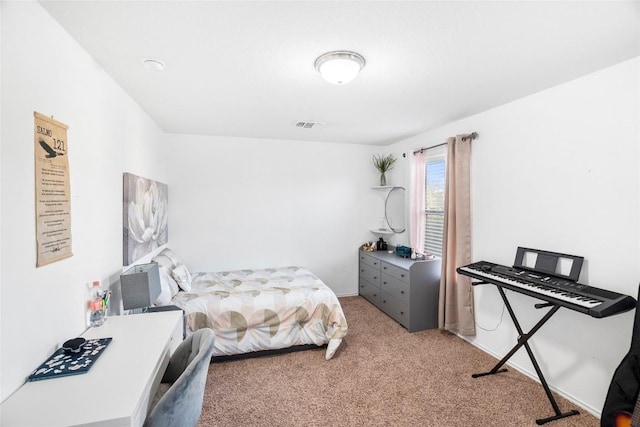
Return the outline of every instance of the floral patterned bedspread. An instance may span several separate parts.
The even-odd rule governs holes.
[[[341,306],[334,292],[310,271],[300,267],[287,267],[274,269],[261,269],[208,273],[194,273],[191,292],[179,292],[171,302],[185,310],[185,318],[188,334],[200,328],[207,327],[212,328],[216,335],[213,356],[238,354],[269,349],[277,349],[306,344],[327,345],[325,356],[327,360],[333,356],[347,332],[347,323]]]

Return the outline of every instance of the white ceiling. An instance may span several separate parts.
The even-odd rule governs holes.
[[[40,0],[44,7],[165,131],[171,133],[287,139],[386,145],[640,55],[640,1],[229,1],[66,1]],[[367,64],[355,81],[341,87],[324,82],[314,68],[316,57],[331,50],[353,50],[366,57]],[[141,62],[149,57],[166,62],[165,72],[151,72]],[[323,122],[322,126],[306,129],[296,128],[296,121]]]

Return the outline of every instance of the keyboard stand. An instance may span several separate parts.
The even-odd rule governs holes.
[[[517,343],[501,361],[491,370],[484,373],[472,374],[473,378],[496,374],[507,371],[507,369],[500,369],[508,360],[515,353],[524,346],[534,367],[546,394],[554,410],[555,415],[547,418],[537,419],[536,424],[541,425],[548,422],[579,414],[577,410],[562,413],[549,387],[530,347],[528,341],[558,310],[562,306],[550,303],[536,304],[535,308],[541,308],[552,307],[527,334],[524,333],[506,296],[502,286],[496,285],[506,307],[519,335]],[[488,284],[489,282],[480,281],[471,284],[474,285]]]

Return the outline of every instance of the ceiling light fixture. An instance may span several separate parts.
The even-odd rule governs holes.
[[[365,64],[365,59],[357,53],[350,51],[334,51],[323,54],[315,60],[315,67],[325,80],[330,83],[340,85],[348,83],[357,77],[358,74]]]
[[[145,67],[147,70],[162,71],[165,69],[165,64],[161,61],[153,59],[145,59],[143,62]]]

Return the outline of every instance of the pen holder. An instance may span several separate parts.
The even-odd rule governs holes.
[[[99,281],[94,281],[89,291],[89,295],[87,303],[88,319],[89,326],[94,327],[101,326],[106,319],[109,303],[110,291],[103,290]]]

